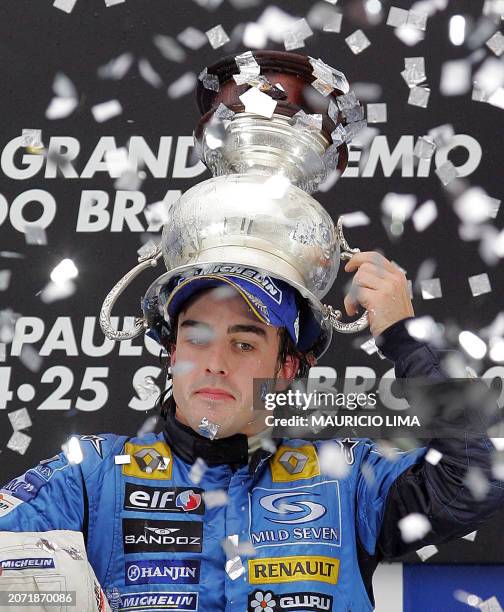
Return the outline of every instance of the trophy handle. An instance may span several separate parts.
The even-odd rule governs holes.
[[[138,258],[139,263],[117,282],[104,300],[100,313],[99,320],[101,328],[105,336],[111,340],[118,341],[133,339],[143,332],[146,326],[146,323],[143,317],[136,317],[133,328],[126,330],[118,330],[114,328],[111,322],[111,310],[118,298],[133,279],[146,269],[150,267],[155,267],[162,254],[161,244],[159,244],[148,253]]]
[[[357,333],[369,326],[368,311],[364,312],[359,319],[347,323],[340,321],[342,314],[341,310],[336,310],[330,305],[322,304],[324,319],[329,321],[335,331],[342,333]],[[351,248],[345,238],[343,232],[343,217],[339,217],[336,226],[336,233],[342,249],[339,257],[343,261],[350,259],[353,254],[360,252],[359,248]]]

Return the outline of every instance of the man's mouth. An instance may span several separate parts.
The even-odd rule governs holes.
[[[212,388],[208,387],[209,388],[202,388],[195,392],[196,395],[205,399],[218,400],[229,400],[234,399],[233,395],[223,389],[216,388]]]

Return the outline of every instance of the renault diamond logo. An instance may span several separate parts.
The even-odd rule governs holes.
[[[302,472],[308,460],[307,456],[299,452],[289,450],[283,453],[278,460],[285,470],[290,474],[298,474]]]
[[[163,456],[156,450],[152,448],[147,448],[136,452],[134,456],[141,471],[150,474],[156,470],[166,470],[169,458]]]

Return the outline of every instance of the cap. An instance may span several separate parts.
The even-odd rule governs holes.
[[[231,287],[238,292],[261,322],[278,327],[284,327],[297,347],[299,339],[299,324],[300,314],[296,298],[296,291],[286,283],[270,277],[264,277],[256,270],[239,266],[231,266],[221,265],[219,271],[209,274],[182,276],[177,277],[159,293],[159,299],[168,317],[172,319],[176,316],[185,302],[195,293],[212,287],[227,286]]]

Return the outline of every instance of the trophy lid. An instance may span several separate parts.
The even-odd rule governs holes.
[[[290,118],[300,111],[310,114],[322,114],[321,134],[328,144],[335,143],[331,135],[338,124],[345,126],[347,122],[344,112],[336,106],[336,114],[331,117],[328,111],[330,101],[348,93],[348,83],[343,73],[331,68],[319,60],[295,53],[266,50],[256,50],[248,56],[260,66],[260,76],[268,80],[273,87],[267,92],[276,102],[275,114]],[[200,139],[206,124],[210,121],[217,108],[221,103],[235,113],[242,113],[246,109],[240,98],[250,87],[249,83],[238,84],[233,77],[241,73],[236,56],[228,56],[208,67],[206,72],[219,78],[219,91],[206,88],[200,78],[197,90],[197,103],[202,116],[195,131],[196,138]],[[338,142],[338,156],[337,170],[343,173],[348,163],[348,148],[345,142]],[[311,86],[316,81],[319,87]]]

